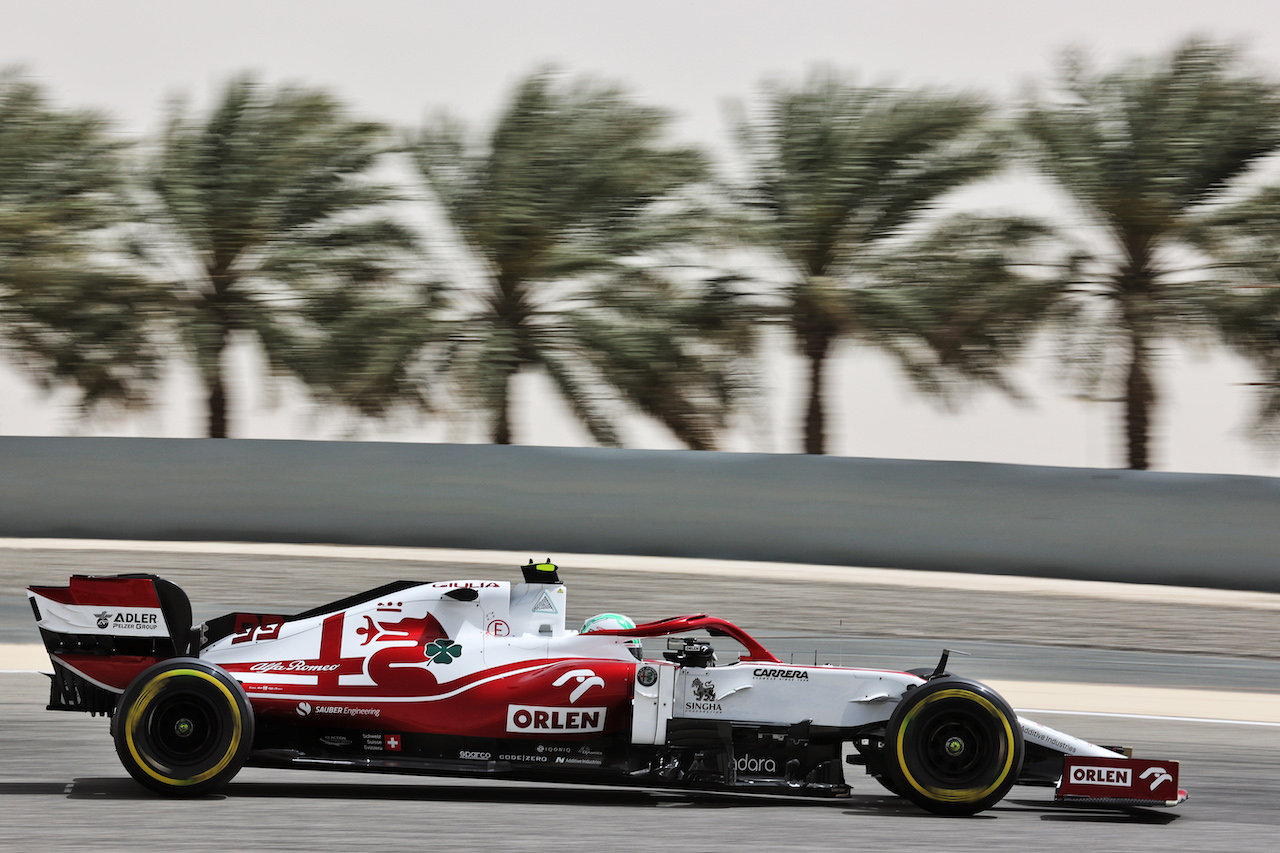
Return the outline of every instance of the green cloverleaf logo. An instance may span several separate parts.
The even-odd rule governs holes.
[[[455,659],[461,656],[463,650],[461,645],[447,638],[433,641],[426,646],[425,653],[431,661],[440,664],[449,664]]]

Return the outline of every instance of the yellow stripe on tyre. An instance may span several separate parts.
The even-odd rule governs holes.
[[[237,752],[242,732],[242,722],[239,706],[231,691],[219,679],[208,673],[193,669],[175,669],[158,674],[148,683],[130,709],[125,729],[125,738],[129,749],[138,766],[151,777],[164,784],[179,787],[194,785],[212,778],[228,766]],[[135,734],[151,702],[159,691],[164,680],[181,675],[196,677],[216,686],[226,698],[233,715],[232,739],[223,757],[213,768],[189,778],[179,779],[166,776],[156,771],[151,762],[140,755],[135,742]]]
[[[1008,747],[1012,745],[1014,736],[1008,717],[982,695],[963,689],[947,689],[931,694],[910,710],[900,726],[895,745],[899,766],[907,782],[920,793],[933,799],[948,802],[976,802],[990,794],[1002,784],[1011,771],[1014,758],[1014,750]],[[904,741],[911,719],[917,712],[933,702],[945,698],[959,698],[972,700],[983,706],[1000,721],[1006,732],[1006,753],[1005,764],[997,778],[991,785],[982,789],[963,789],[959,790],[937,789],[922,785],[914,779],[907,764],[904,749]]]

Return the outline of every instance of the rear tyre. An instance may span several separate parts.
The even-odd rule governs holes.
[[[1005,796],[1016,781],[1023,760],[1024,744],[1016,714],[1000,696],[982,684],[955,677],[942,677],[907,692],[889,720],[885,744],[885,775],[896,791],[928,811],[943,815],[970,815],[991,807]]]
[[[253,744],[254,717],[247,695],[239,683],[220,668],[193,658],[175,658],[155,664],[137,677],[122,696],[113,725],[116,750],[123,765],[135,780],[154,791],[174,796],[197,796],[215,791],[231,780],[243,765]]]

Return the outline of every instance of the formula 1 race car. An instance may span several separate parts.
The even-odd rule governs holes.
[[[1125,749],[1100,747],[1017,716],[1006,701],[984,684],[947,674],[945,652],[935,668],[906,672],[784,664],[735,624],[707,615],[689,615],[636,626],[624,617],[603,613],[576,631],[565,629],[566,588],[550,562],[523,566],[523,583],[485,580],[392,583],[295,615],[232,612],[193,629],[190,602],[177,586],[154,575],[74,576],[67,587],[29,587],[28,596],[53,665],[50,709],[108,714],[119,759],[137,781],[156,792],[191,797],[221,788],[244,766],[463,776],[782,794],[845,796],[852,780],[869,777],[932,813],[963,816],[990,808],[1017,783],[1055,786],[1055,800],[1119,806],[1172,806],[1184,801],[1176,762],[1133,759]],[[644,659],[641,638],[668,637],[665,659]],[[719,664],[711,640],[740,646],[738,660]]]

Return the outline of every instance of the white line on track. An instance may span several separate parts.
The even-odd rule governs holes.
[[[1014,709],[1019,715],[1048,714],[1075,716],[1115,718],[1154,721],[1253,726],[1270,727],[1280,727],[1280,722],[1238,720],[1214,718],[1155,715],[1103,712],[1071,711],[1044,709],[1022,709]]]
[[[552,554],[523,552],[305,544],[210,542],[167,542],[120,540],[0,538],[0,549],[29,550],[135,551],[157,553],[191,553],[459,563],[520,565],[535,557],[549,556],[562,567],[704,575],[775,581],[784,578],[830,583],[1058,595],[1160,603],[1206,605],[1280,611],[1280,594],[1160,585],[860,567],[683,558],[582,554]]]

